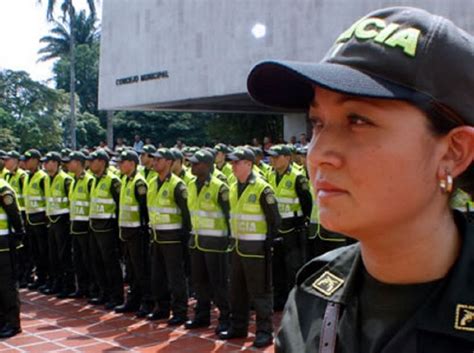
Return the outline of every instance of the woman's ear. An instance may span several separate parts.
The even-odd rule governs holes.
[[[438,176],[441,180],[446,177],[446,174],[450,174],[454,178],[461,174],[470,166],[474,159],[474,127],[470,126],[460,126],[450,131],[443,139],[446,144],[446,151],[441,161],[438,172]]]

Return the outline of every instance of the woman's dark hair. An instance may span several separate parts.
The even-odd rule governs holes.
[[[443,136],[447,134],[455,128],[466,124],[461,117],[455,112],[449,108],[431,99],[418,99],[412,103],[425,113],[428,119],[429,128],[435,136]],[[459,188],[468,193],[472,196],[474,193],[474,163],[471,163],[465,171],[455,179],[454,183],[455,183],[454,187]]]

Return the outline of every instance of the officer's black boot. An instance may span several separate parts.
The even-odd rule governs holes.
[[[139,310],[137,312],[136,310],[135,316],[138,318],[146,318],[152,311],[152,304],[148,302],[143,302],[140,306]]]
[[[256,337],[253,343],[253,346],[259,348],[265,347],[271,345],[273,342],[273,335],[267,332],[259,331],[256,333]]]
[[[124,304],[120,305],[115,307],[114,310],[117,313],[125,313],[134,312],[138,310],[139,309],[139,305],[138,303],[126,301]]]
[[[210,326],[210,319],[208,316],[207,318],[203,317],[196,317],[195,319],[186,321],[185,326],[186,329],[193,329],[206,327]]]
[[[0,331],[0,339],[3,339],[12,337],[22,332],[21,327],[15,327],[8,323],[6,323]]]

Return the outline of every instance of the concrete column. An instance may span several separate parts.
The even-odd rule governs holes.
[[[307,129],[306,114],[285,114],[284,117],[284,136],[283,136],[286,141],[290,140],[291,136],[295,136],[299,141],[299,135],[302,133],[306,133]]]

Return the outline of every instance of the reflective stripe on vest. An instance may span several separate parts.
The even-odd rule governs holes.
[[[90,197],[89,184],[93,178],[89,173],[83,173],[85,174],[78,179],[75,179],[74,184],[71,186],[69,198],[70,198],[70,217],[71,221],[89,221],[90,209]]]
[[[260,204],[260,198],[264,189],[269,186],[265,181],[257,177],[254,183],[247,185],[240,198],[238,196],[237,183],[232,184],[230,191],[231,219],[230,221],[232,233],[232,237],[243,240],[258,241],[262,241],[266,239],[267,227],[265,216]]]
[[[90,211],[89,215],[91,219],[112,219],[116,218],[116,204],[111,192],[112,180],[119,180],[119,178],[109,170],[107,170],[106,174],[98,180],[96,180],[91,191],[90,207]]]
[[[198,195],[196,181],[191,182],[188,186],[188,193],[189,195],[188,202],[194,234],[205,236],[222,237],[228,236],[228,229],[225,217],[218,202],[219,192],[224,183],[224,182],[213,176],[207,184],[203,185]]]
[[[66,194],[65,185],[65,180],[68,179],[73,180],[68,174],[61,170],[54,176],[52,182],[50,176],[46,177],[45,182],[46,209],[46,214],[49,216],[54,216],[69,213],[69,200]]]
[[[301,174],[296,168],[292,168],[290,172],[285,173],[278,184],[278,186],[276,181],[277,177],[277,172],[274,172],[270,175],[269,180],[270,185],[274,188],[276,198],[278,202],[278,207],[280,215],[284,219],[303,216],[302,209],[298,196],[296,192],[296,178]]]
[[[182,228],[182,219],[181,212],[175,201],[174,194],[176,186],[181,182],[184,183],[184,181],[174,174],[171,175],[161,186],[158,191],[158,176],[151,181],[147,196],[147,203],[150,222],[151,227],[156,230],[177,230]],[[155,238],[160,235],[155,233],[154,233]]]
[[[25,201],[25,210],[27,214],[32,214],[46,211],[46,201],[45,197],[44,192],[40,186],[41,180],[48,177],[46,173],[42,170],[37,170],[32,176],[28,174],[25,183],[24,193]]]
[[[142,226],[140,220],[139,204],[135,194],[135,186],[137,181],[141,180],[146,184],[145,178],[141,174],[137,172],[131,181],[127,176],[123,176],[120,197],[119,222],[119,227],[134,228]]]

